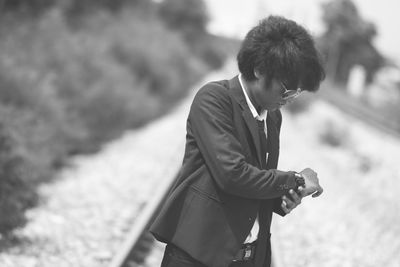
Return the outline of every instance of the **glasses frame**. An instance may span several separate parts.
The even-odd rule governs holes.
[[[302,92],[303,90],[300,88],[295,89],[297,90],[288,90],[284,83],[282,82],[280,82],[281,85],[285,91],[282,94],[282,99],[285,100],[289,100],[297,98]],[[290,95],[287,95],[288,94]],[[286,95],[288,96],[285,96]]]

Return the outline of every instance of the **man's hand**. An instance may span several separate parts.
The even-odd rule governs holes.
[[[288,214],[301,203],[302,195],[304,194],[301,192],[305,190],[301,187],[298,188],[299,194],[294,191],[293,189],[289,190],[290,197],[286,196],[283,196],[281,206],[283,210],[286,214]]]
[[[308,195],[312,194],[312,197],[317,197],[322,194],[323,190],[324,189],[320,186],[318,177],[316,172],[309,168],[307,168],[303,170],[299,173],[304,177],[305,182],[305,186],[303,190],[302,191],[302,197],[308,196]]]

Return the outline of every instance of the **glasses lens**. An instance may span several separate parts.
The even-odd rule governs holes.
[[[302,90],[299,88],[296,90],[288,90],[286,85],[282,82],[281,81],[281,85],[284,90],[283,95],[282,93],[282,98],[286,100],[295,98],[301,94]]]
[[[299,90],[289,90],[284,92],[283,97],[285,99],[290,99],[295,98],[300,95],[301,91],[302,90],[297,89]]]
[[[289,98],[294,97],[298,95],[298,91],[296,90],[289,90],[291,91],[286,91],[283,95],[284,98]]]

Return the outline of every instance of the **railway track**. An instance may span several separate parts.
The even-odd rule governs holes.
[[[143,266],[156,241],[148,231],[148,228],[160,209],[162,204],[166,198],[175,180],[175,176],[171,179],[166,179],[159,187],[147,204],[144,206],[140,215],[137,219],[127,235],[124,243],[119,251],[114,257],[109,266],[110,267],[136,267]],[[279,267],[284,266],[282,262],[282,258],[273,247],[272,252],[272,267]],[[277,240],[272,240],[273,243],[278,243]]]
[[[121,248],[111,261],[109,267],[125,267],[148,266],[143,264],[153,248],[155,240],[147,231],[150,223],[158,212],[168,193],[176,177],[170,177],[169,179],[165,179],[157,185],[157,189],[142,210],[128,234]],[[349,97],[337,90],[321,90],[320,98],[330,103],[352,116],[380,130],[396,137],[400,139],[400,130],[398,126],[389,121],[383,116],[359,102]],[[279,254],[279,240],[273,240],[272,253],[272,266],[277,267],[284,266],[282,255]]]
[[[349,115],[379,130],[400,139],[400,120],[395,120],[391,119],[384,115],[382,111],[376,110],[367,103],[364,103],[360,100],[350,96],[344,92],[344,89],[338,88],[333,85],[328,83],[323,89],[318,92],[318,96],[323,100],[335,106]],[[398,115],[400,115],[400,109],[398,109]]]
[[[154,244],[155,240],[148,231],[150,224],[153,220],[160,209],[162,204],[167,196],[175,180],[175,176],[165,179],[158,185],[156,190],[149,200],[144,206],[132,227],[126,236],[125,242],[123,243],[121,248],[110,263],[109,267],[127,267],[140,266],[145,260],[148,254],[151,250]]]

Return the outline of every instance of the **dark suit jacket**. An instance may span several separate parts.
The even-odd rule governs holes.
[[[285,215],[280,208],[281,197],[295,187],[295,178],[293,173],[276,170],[279,152],[279,134],[281,122],[281,114],[279,110],[268,113],[273,122],[268,125],[268,147],[269,155],[267,165],[261,162],[260,144],[256,121],[252,115],[247,104],[237,76],[232,79],[209,83],[201,88],[194,98],[187,121],[187,129],[185,153],[182,166],[178,175],[177,180],[161,210],[150,229],[156,239],[162,242],[173,243],[207,266],[216,267],[228,266],[251,230],[258,212],[260,212],[260,230],[268,234],[273,211]]]

